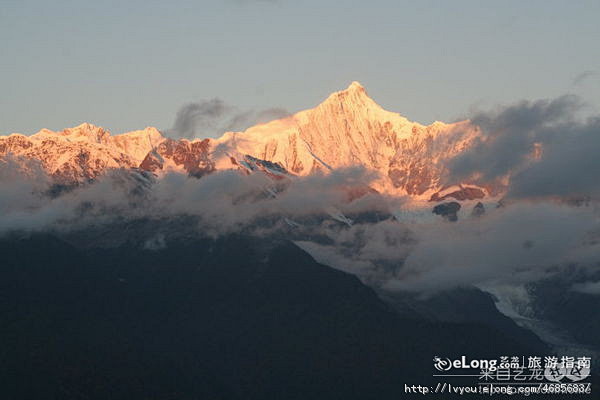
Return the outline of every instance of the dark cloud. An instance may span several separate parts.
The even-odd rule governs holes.
[[[584,71],[576,76],[573,80],[572,83],[574,86],[578,86],[582,84],[591,78],[596,77],[600,75],[598,71],[592,70],[586,70],[588,71]]]
[[[573,126],[566,126],[556,129],[553,139],[543,142],[541,159],[516,173],[511,179],[508,195],[512,197],[523,197],[558,196],[571,199],[596,198],[600,197],[600,181],[599,177],[600,165],[600,119],[596,118],[588,121],[584,124],[577,124]]]
[[[542,100],[534,102],[522,102],[495,112],[477,114],[470,120],[481,128],[482,134],[474,146],[448,163],[449,175],[449,182],[472,180],[482,184],[508,178],[510,183],[508,195],[514,197],[558,196],[575,196],[598,195],[600,191],[600,180],[596,179],[594,171],[600,170],[600,159],[596,156],[600,150],[600,119],[596,117],[580,121],[577,114],[583,104],[574,96],[563,96],[553,100]]]
[[[286,117],[290,115],[288,111],[282,108],[270,108],[260,111],[248,111],[236,114],[230,118],[225,128],[225,131],[242,131],[254,125],[259,124]]]
[[[227,105],[220,99],[215,98],[210,100],[204,101],[197,103],[190,103],[183,106],[177,113],[173,127],[166,132],[169,136],[177,138],[187,138],[189,139],[200,136],[213,135],[224,117],[231,111],[231,106]]]
[[[174,124],[172,128],[165,131],[168,136],[174,138],[182,138],[191,139],[199,137],[213,137],[228,131],[239,131],[244,130],[258,123],[263,123],[288,116],[290,113],[281,108],[271,108],[263,110],[258,110],[240,111],[235,107],[226,103],[218,97],[210,100],[194,103],[189,103],[185,105],[177,112]]]

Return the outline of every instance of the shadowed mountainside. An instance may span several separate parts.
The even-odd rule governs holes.
[[[2,259],[0,316],[3,322],[0,375],[4,393],[9,398],[84,399],[178,399],[209,398],[213,399],[404,398],[404,384],[425,384],[431,380],[433,355],[484,357],[531,353],[537,347],[516,343],[495,329],[471,323],[447,323],[402,316],[382,301],[355,277],[317,263],[307,254],[289,242],[270,243],[241,236],[175,241],[160,250],[147,250],[132,242],[111,248],[78,248],[52,235],[43,234],[25,237],[11,236],[0,241]]]

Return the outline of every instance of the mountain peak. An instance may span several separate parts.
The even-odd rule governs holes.
[[[30,136],[33,140],[38,139],[66,140],[71,142],[76,141],[84,141],[96,143],[107,143],[110,137],[110,132],[105,129],[86,122],[74,127],[65,129],[59,132],[56,132],[45,128]]]
[[[73,130],[86,131],[105,130],[101,127],[100,127],[88,122],[84,122],[79,125],[69,129]]]
[[[377,105],[368,95],[365,88],[357,81],[353,81],[346,89],[334,92],[321,104],[328,105],[328,104],[333,105],[346,104],[355,105],[359,107],[373,107]]]
[[[341,95],[347,98],[357,97],[361,97],[370,98],[367,94],[366,89],[357,81],[353,81],[346,89],[338,92],[333,93],[336,94]]]
[[[68,136],[72,140],[82,140],[94,142],[99,143],[105,143],[109,140],[110,134],[107,130],[103,128],[90,123],[85,122],[73,128],[68,128],[62,131],[61,134],[63,136]]]
[[[348,87],[346,90],[347,91],[365,91],[365,89],[360,82],[356,81],[353,81]]]

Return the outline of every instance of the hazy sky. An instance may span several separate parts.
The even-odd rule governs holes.
[[[359,80],[378,103],[415,121],[454,120],[474,109],[526,99],[553,97],[566,93],[578,93],[596,109],[600,109],[600,1],[410,1],[388,0],[355,1],[311,0],[260,0],[168,1],[2,0],[0,7],[0,135],[12,132],[32,133],[44,127],[57,130],[86,121],[101,125],[116,133],[154,125],[160,129],[171,127],[177,110],[184,103],[217,97],[244,110],[279,107],[294,111],[315,106],[331,92],[345,87],[353,80]]]

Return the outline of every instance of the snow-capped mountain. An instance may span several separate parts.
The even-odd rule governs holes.
[[[152,141],[161,142],[165,139],[155,127],[114,136],[104,129],[88,123],[84,123],[76,127],[57,132],[44,129],[33,135],[29,136],[15,133],[8,136],[0,137],[0,157],[13,156],[38,160],[47,173],[61,183],[68,183],[79,182],[94,178],[111,168],[134,168],[139,166],[145,155],[152,150]]]
[[[386,111],[371,99],[359,82],[354,82],[345,90],[333,93],[316,108],[303,111],[289,117],[249,128],[244,132],[228,132],[215,141],[215,158],[218,165],[224,165],[218,161],[226,159],[221,154],[241,153],[278,163],[295,174],[306,175],[319,170],[360,165],[380,173],[387,180],[382,182],[382,190],[398,189],[409,195],[422,195],[429,192],[434,193],[439,189],[443,160],[454,156],[469,146],[478,133],[477,129],[467,121],[451,124],[436,122],[428,126],[413,122],[396,113]]]
[[[440,190],[449,190],[441,184],[444,161],[453,157],[472,145],[480,130],[467,121],[450,124],[439,122],[426,126],[410,121],[399,114],[384,110],[368,96],[366,90],[356,81],[346,89],[332,94],[315,108],[302,111],[288,117],[257,125],[242,132],[226,132],[218,139],[177,140],[165,137],[155,128],[149,127],[143,130],[112,136],[104,129],[87,123],[59,132],[44,130],[30,136],[15,134],[0,137],[0,158],[9,155],[39,160],[44,169],[59,182],[72,183],[92,179],[112,168],[139,168],[159,175],[166,170],[178,170],[198,177],[219,169],[263,170],[271,175],[291,174],[302,175],[344,167],[361,166],[380,175],[376,189],[384,192],[410,195],[427,199],[441,199]],[[460,186],[456,195],[463,198],[480,198],[485,194],[482,188]]]

